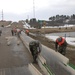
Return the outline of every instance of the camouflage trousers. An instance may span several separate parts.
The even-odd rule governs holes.
[[[62,54],[62,55],[66,55],[66,46],[59,46],[58,52]]]

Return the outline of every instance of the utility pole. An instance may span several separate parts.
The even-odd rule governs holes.
[[[2,8],[2,22],[4,18],[3,10]]]
[[[35,19],[35,4],[34,0],[33,1],[33,16]]]
[[[44,20],[43,24],[44,28],[44,35],[45,37],[45,32],[46,22]]]
[[[0,26],[4,27],[4,21],[3,23],[4,18],[3,9],[2,10],[2,25]]]

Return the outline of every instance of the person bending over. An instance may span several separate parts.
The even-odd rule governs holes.
[[[36,63],[37,61],[36,60],[38,56],[38,55],[41,51],[42,47],[40,42],[37,40],[33,41],[32,40],[29,44],[29,46],[31,53],[33,57],[33,58],[34,61],[32,62]]]

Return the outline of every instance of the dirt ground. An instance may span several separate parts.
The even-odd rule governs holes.
[[[46,39],[48,38],[40,37],[35,37],[30,35],[30,37],[34,38],[32,39],[40,40],[41,43],[46,46],[50,48],[55,50],[55,45],[54,41],[50,40]],[[73,46],[68,45],[67,47],[67,51],[65,56],[69,58],[71,64],[72,63],[74,66],[75,64],[75,47]],[[58,32],[62,32],[67,31],[65,32],[70,31],[75,31],[75,28],[71,29],[72,28],[68,28],[66,29],[45,29],[45,33],[49,33]],[[37,30],[31,30],[29,31],[34,33],[38,31],[38,30]],[[43,30],[39,30],[41,32],[43,32]]]

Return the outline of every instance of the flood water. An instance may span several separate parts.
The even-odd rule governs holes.
[[[63,32],[61,33],[55,33],[47,34],[45,35],[56,36],[61,36],[66,37],[64,36],[69,37],[75,37],[75,32]]]

